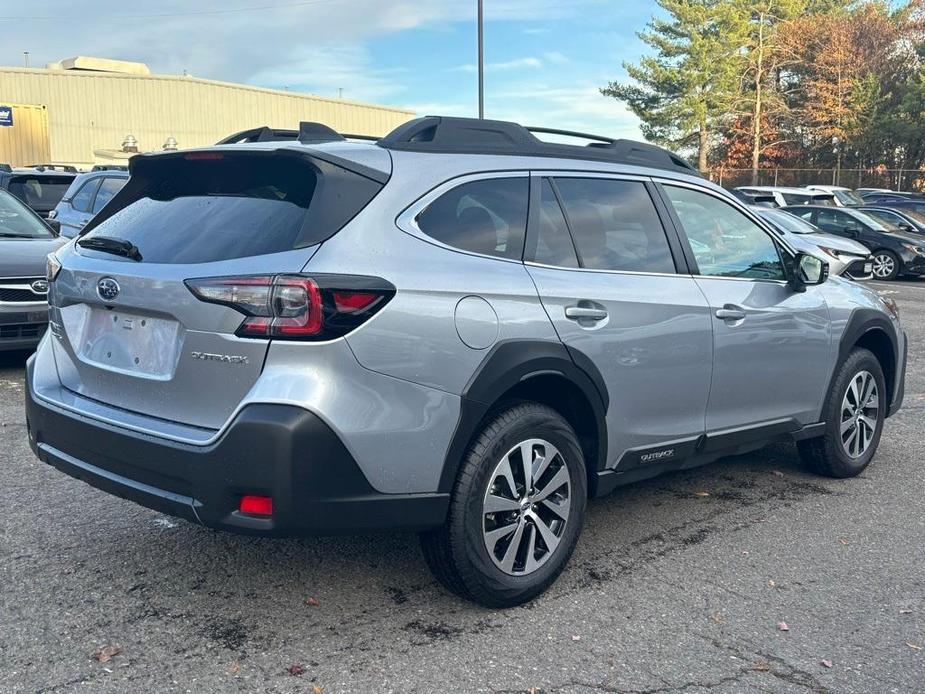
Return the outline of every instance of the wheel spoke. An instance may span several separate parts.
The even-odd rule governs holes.
[[[559,543],[559,538],[545,523],[539,516],[533,514],[532,518],[534,523],[550,553],[556,548]]]
[[[547,498],[542,501],[542,505],[550,510],[564,520],[567,520],[570,508],[570,500],[567,496],[566,498],[559,500],[551,498]]]
[[[872,434],[876,429],[876,420],[862,414],[859,418],[859,423],[863,423]]]
[[[501,567],[504,571],[511,572],[513,569],[517,554],[522,540],[525,524],[522,520],[518,525],[507,549],[501,561]]]
[[[519,498],[519,495],[515,481],[513,476],[509,458],[505,458],[500,464],[496,472],[496,475],[500,475],[507,481],[512,498]]]
[[[841,423],[840,432],[842,436],[854,426],[855,424],[853,417],[849,418]]]
[[[534,502],[542,501],[563,486],[569,482],[569,475],[566,467],[563,464],[544,487],[535,494],[533,498]]]
[[[493,494],[489,494],[486,498],[483,511],[486,514],[515,511],[519,510],[521,504],[516,500],[511,499]]]
[[[493,553],[496,546],[499,541],[519,528],[520,522],[515,522],[510,524],[506,525],[484,533],[485,540],[491,552]]]
[[[855,425],[851,430],[849,437],[844,441],[845,449],[848,451],[849,455],[854,455],[853,451],[855,447],[853,447],[858,435],[858,429]]]
[[[858,379],[856,378],[851,381],[849,387],[848,394],[853,397],[853,401],[851,404],[855,410],[858,406],[860,402],[858,387]]]
[[[552,446],[547,444],[544,448],[543,455],[535,461],[535,469],[533,475],[534,483],[538,482],[547,469],[549,465],[559,454],[558,450]]]
[[[535,525],[530,524],[528,528],[529,533],[529,537],[527,541],[527,551],[525,560],[524,573],[530,573],[539,565],[535,557],[536,549],[536,542],[537,530]]]
[[[533,469],[533,455],[534,443],[532,441],[522,443],[520,447],[522,463],[522,472],[525,486],[524,495],[528,495],[533,487],[534,480]]]
[[[865,409],[872,409],[876,410],[879,406],[879,400],[877,392],[875,388],[869,396],[863,407]]]

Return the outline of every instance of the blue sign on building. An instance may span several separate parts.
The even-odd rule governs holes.
[[[13,110],[11,106],[0,105],[0,126],[13,126]]]

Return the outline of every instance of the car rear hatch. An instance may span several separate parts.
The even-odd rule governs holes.
[[[236,335],[245,319],[239,307],[210,302],[193,292],[189,281],[229,277],[261,279],[300,272],[319,245],[345,225],[383,187],[379,174],[306,149],[243,149],[236,147],[138,157],[131,162],[132,178],[61,259],[63,265],[50,291],[57,362],[61,384],[79,395],[135,413],[207,429],[219,429],[258,379],[270,340]],[[247,280],[234,291],[247,294]]]

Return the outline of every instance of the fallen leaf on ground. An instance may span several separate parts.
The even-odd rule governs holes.
[[[768,587],[771,588],[775,588],[776,586],[776,582],[773,580],[769,580],[768,583]]]
[[[316,598],[312,597],[310,597],[306,599],[305,603],[310,606],[319,606],[319,602]]]
[[[240,673],[241,669],[241,665],[237,663],[233,663],[229,669],[229,671],[232,675],[236,675]]]
[[[920,651],[924,648],[922,646],[915,644],[911,642],[906,642],[906,645],[910,648],[916,651]]]
[[[839,538],[840,545],[841,544],[846,546],[851,543],[850,542],[848,539],[844,538]]]
[[[709,497],[711,493],[704,491],[696,491],[698,492],[694,492],[694,495],[698,497]]]
[[[778,470],[774,470],[770,473],[773,475],[779,477],[784,477],[784,473]]]
[[[295,676],[299,676],[304,674],[305,670],[301,665],[297,664],[292,664],[288,669],[289,674]]]
[[[832,660],[824,659],[820,661],[821,665],[822,665],[827,668],[832,668],[833,666]]]
[[[710,618],[714,623],[719,624],[724,624],[725,620],[721,615],[717,614],[713,614]]]
[[[321,686],[315,685],[312,686],[311,694],[323,694],[323,690]]]
[[[779,622],[777,626],[778,630],[783,631],[789,631],[789,627],[787,623],[782,621],[780,622]]]
[[[770,670],[770,665],[767,661],[759,660],[754,665],[753,669],[757,671],[762,671],[762,672]]]
[[[109,645],[102,648],[100,650],[93,654],[93,657],[101,663],[105,663],[121,653],[121,647]]]

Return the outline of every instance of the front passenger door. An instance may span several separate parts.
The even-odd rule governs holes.
[[[730,441],[748,439],[750,432],[759,440],[770,430],[789,430],[818,421],[831,363],[829,312],[822,294],[814,286],[799,294],[790,287],[777,243],[761,226],[719,194],[666,182],[661,188],[672,208],[683,239],[689,242],[696,269],[695,281],[708,300],[712,313],[714,339],[713,376],[706,416],[707,435],[720,436],[723,432],[730,434]]]

